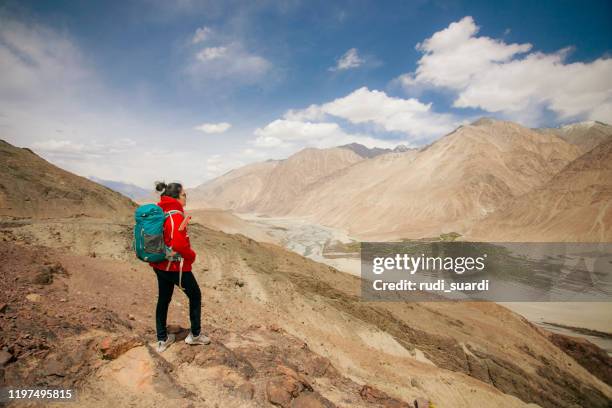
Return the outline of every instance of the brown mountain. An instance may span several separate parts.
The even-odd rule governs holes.
[[[364,159],[347,149],[307,149],[269,167],[265,175],[246,167],[234,171],[241,177],[229,177],[233,172],[212,181],[197,189],[200,197],[208,197],[216,206],[246,212],[256,212],[272,215],[310,216],[316,222],[345,229],[355,236],[373,238],[417,238],[451,232],[464,233],[476,222],[500,208],[508,201],[544,184],[556,173],[580,155],[580,149],[553,134],[542,134],[511,122],[483,119],[467,126],[463,126],[423,149],[387,153]],[[252,182],[251,178],[265,180],[258,183]]]
[[[282,161],[270,161],[248,165],[225,174],[190,191],[190,206],[197,208],[208,207],[217,207],[245,212],[278,213],[286,212],[286,205],[299,199],[303,190],[308,186],[322,180],[337,171],[363,159],[360,155],[349,149],[341,148],[319,149],[307,148]]]
[[[82,215],[104,218],[130,216],[136,205],[128,198],[108,188],[89,180],[66,171],[46,161],[28,149],[16,147],[0,139],[0,215],[4,215],[20,217],[52,218]]]
[[[587,121],[563,126],[556,128],[550,128],[536,129],[537,131],[548,134],[554,134],[579,147],[583,152],[587,152],[602,142],[612,139],[612,126],[598,121]]]
[[[417,153],[405,153],[381,167],[384,155],[352,167],[342,174],[316,186],[303,197],[291,213],[297,215],[311,215],[323,224],[342,227],[359,236],[382,237],[411,237],[435,236],[453,231],[463,233],[468,226],[499,208],[510,199],[523,194],[542,184],[579,155],[578,148],[552,135],[541,135],[517,124],[486,119],[460,128]]]
[[[188,204],[190,208],[208,208],[241,209],[246,208],[253,203],[262,192],[266,185],[271,173],[280,162],[275,160],[269,160],[264,162],[250,164],[240,168],[230,171],[225,174],[188,191]]]
[[[525,241],[581,241],[612,242],[612,139],[600,144],[565,167],[547,183],[526,194],[513,199],[502,209],[492,214],[476,226],[470,235],[476,239]]]

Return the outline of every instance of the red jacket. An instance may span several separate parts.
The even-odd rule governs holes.
[[[182,213],[173,213],[165,220],[164,227],[164,238],[165,244],[173,249],[177,253],[181,255],[183,259],[182,272],[192,271],[192,264],[195,260],[196,254],[191,247],[189,238],[187,232],[187,227],[183,231],[179,231],[179,227],[185,218],[182,214],[184,210],[180,202],[174,198],[166,196],[162,196],[158,204],[166,213],[171,210],[177,210]],[[179,272],[180,268],[180,262],[176,261],[164,261],[149,264],[156,269]],[[174,230],[172,233],[172,226],[174,223]]]

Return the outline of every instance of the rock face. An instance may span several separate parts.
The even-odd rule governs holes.
[[[128,351],[134,348],[143,344],[141,340],[136,337],[110,337],[110,336],[102,339],[98,346],[102,358],[109,360],[114,360],[124,354]]]
[[[360,391],[360,395],[363,400],[371,403],[375,403],[387,408],[415,408],[413,405],[403,402],[391,397],[385,393],[381,391],[376,388],[369,385],[364,385]]]
[[[479,239],[518,241],[541,241],[545,242],[566,241],[612,242],[612,166],[612,139],[597,146],[565,167],[547,183],[522,196],[512,199],[499,211],[492,214],[474,227],[468,236]]]
[[[135,208],[135,204],[128,198],[110,189],[61,169],[49,163],[28,149],[18,148],[0,139],[0,215],[22,217],[48,218],[55,217],[85,216],[105,218],[129,217]]]
[[[586,340],[554,333],[547,334],[551,341],[561,349],[574,358],[580,364],[600,379],[609,385],[612,385],[612,358],[603,350]]]

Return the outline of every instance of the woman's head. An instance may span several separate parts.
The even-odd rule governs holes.
[[[167,184],[163,182],[156,182],[156,190],[161,193],[161,196],[168,196],[177,199],[184,207],[186,204],[186,194],[183,190],[182,184],[178,183],[171,183]]]

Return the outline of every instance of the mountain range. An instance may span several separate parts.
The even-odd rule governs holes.
[[[329,149],[305,149],[284,160],[255,163],[229,172],[190,190],[190,206],[197,208],[213,207],[266,215],[306,217],[317,223],[344,229],[355,237],[371,239],[422,238],[453,232],[464,235],[483,230],[478,224],[487,225],[518,200],[531,200],[532,205],[526,205],[522,219],[531,219],[537,212],[549,214],[553,219],[548,223],[562,223],[561,218],[569,211],[577,214],[592,204],[587,197],[566,201],[564,212],[549,211],[550,199],[539,198],[552,182],[559,200],[569,199],[569,195],[558,195],[565,174],[573,171],[571,188],[587,182],[592,175],[580,163],[590,160],[589,151],[612,137],[612,127],[599,122],[585,122],[552,129],[530,129],[515,123],[485,118],[459,128],[429,145],[418,149],[401,148],[391,151],[347,145]],[[610,208],[603,207],[598,210],[599,229],[568,226],[566,230],[547,233],[540,229],[530,238],[564,239],[597,240],[611,237]],[[589,197],[605,202],[611,179],[602,178],[598,183],[590,186]],[[582,159],[563,173],[559,173],[584,155]],[[600,157],[596,152],[592,157]]]
[[[146,189],[131,183],[102,179],[98,178],[94,176],[90,176],[89,179],[97,183],[107,187],[122,194],[127,197],[135,201],[139,201],[146,200],[151,198],[153,194],[153,189]]]

